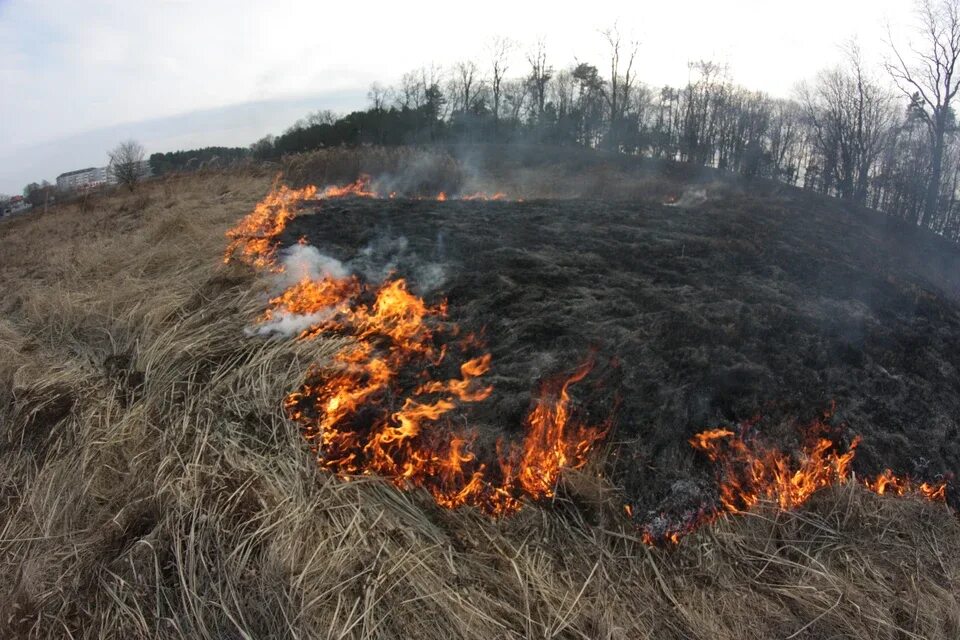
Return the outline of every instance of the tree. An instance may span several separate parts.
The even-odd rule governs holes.
[[[529,52],[527,58],[531,68],[528,80],[533,98],[538,123],[542,118],[544,113],[547,85],[553,74],[553,68],[548,66],[545,43],[542,39],[537,42],[536,48]]]
[[[260,161],[266,160],[273,156],[275,139],[273,135],[268,135],[263,137],[256,142],[250,145],[250,149],[255,160]]]
[[[143,145],[131,139],[121,143],[108,154],[110,159],[110,169],[117,183],[125,186],[132,192],[144,176],[145,172],[144,167],[145,153]]]
[[[846,70],[840,67],[819,73],[814,88],[802,87],[801,94],[807,119],[811,127],[814,144],[822,162],[823,190],[828,191],[834,189],[839,196],[865,206],[867,200],[870,178],[891,130],[892,119],[891,98],[881,85],[869,77],[864,68],[859,50],[854,43],[847,48],[848,63]]]
[[[35,207],[48,204],[54,197],[55,191],[55,187],[45,179],[40,183],[30,183],[24,188],[23,193],[24,199],[31,205]]]
[[[626,108],[629,103],[631,89],[635,80],[633,76],[633,67],[638,47],[638,42],[632,41],[621,51],[621,35],[615,23],[613,27],[602,32],[610,51],[610,88],[606,95],[610,115],[609,128],[606,145],[609,148],[616,148],[619,144],[620,133],[619,129]],[[626,68],[622,70],[622,57],[626,57]]]
[[[920,20],[919,29],[926,41],[925,49],[919,50],[909,46],[914,59],[908,62],[890,37],[890,45],[895,59],[886,62],[886,69],[900,90],[910,99],[926,126],[931,145],[930,170],[920,222],[921,226],[931,226],[937,216],[943,172],[943,162],[947,133],[953,127],[951,105],[960,85],[957,62],[960,57],[960,0],[916,0]]]
[[[501,103],[503,93],[502,86],[508,67],[508,62],[509,56],[514,47],[513,41],[507,38],[497,36],[491,44],[491,72],[492,110],[494,121],[498,122],[500,117]]]
[[[384,110],[386,104],[389,99],[391,93],[389,89],[384,87],[378,82],[372,83],[368,92],[367,97],[371,104],[373,110],[378,113]]]

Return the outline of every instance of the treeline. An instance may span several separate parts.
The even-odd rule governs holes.
[[[503,39],[494,41],[488,61],[462,61],[445,72],[433,66],[405,74],[397,87],[371,86],[368,109],[340,117],[328,111],[312,114],[279,136],[263,138],[250,147],[255,158],[268,159],[328,146],[370,144],[390,145],[465,141],[542,143],[597,148],[716,167],[745,175],[770,178],[875,208],[958,241],[960,237],[960,205],[956,199],[960,178],[960,147],[952,104],[960,80],[954,71],[960,54],[960,0],[921,1],[918,6],[924,45],[911,48],[908,56],[891,44],[891,64],[876,70],[869,69],[855,46],[848,46],[843,60],[797,88],[794,99],[779,99],[734,84],[726,68],[708,61],[690,63],[691,79],[687,86],[654,88],[637,81],[637,44],[625,41],[615,27],[602,33],[610,53],[605,71],[587,62],[555,68],[542,41],[526,54],[522,68],[510,68],[514,44]]]
[[[149,158],[149,162],[153,175],[161,175],[172,172],[192,171],[204,168],[210,168],[228,166],[249,159],[253,152],[248,148],[208,147],[201,149],[152,154]]]

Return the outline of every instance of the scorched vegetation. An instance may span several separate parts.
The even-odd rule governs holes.
[[[921,500],[921,481],[947,483],[941,468],[914,482],[902,468],[885,474],[881,458],[866,461],[869,480],[849,475],[849,440],[809,441],[830,469],[824,488],[782,501],[783,491],[725,494],[723,482],[766,487],[752,470],[809,462],[782,438],[763,446],[750,436],[744,393],[717,394],[720,404],[657,432],[661,456],[634,445],[647,405],[616,393],[636,386],[615,381],[636,362],[612,363],[609,337],[625,335],[601,293],[597,302],[612,320],[590,345],[555,324],[547,338],[521,321],[529,316],[542,323],[551,304],[518,318],[523,270],[565,294],[574,286],[568,262],[545,263],[541,247],[505,263],[508,271],[465,272],[467,251],[442,275],[400,250],[393,265],[380,264],[354,237],[371,220],[417,221],[469,214],[489,231],[511,219],[551,238],[547,213],[563,221],[592,201],[614,236],[648,223],[644,249],[660,245],[701,260],[702,241],[681,225],[689,203],[703,203],[685,175],[604,164],[578,169],[576,180],[543,171],[520,184],[493,175],[489,184],[469,184],[445,158],[426,163],[452,173],[448,179],[408,181],[397,178],[382,192],[361,181],[345,193],[327,189],[357,179],[369,160],[352,158],[348,169],[330,163],[335,151],[286,166],[289,186],[254,171],[203,174],[146,183],[135,193],[116,193],[1,225],[0,281],[5,292],[0,330],[0,633],[6,637],[307,638],[769,638],[954,638],[959,634],[960,527],[942,500]],[[664,474],[669,460],[706,489],[702,525],[673,544],[675,513],[655,532],[648,517],[670,482],[644,492],[638,484],[650,473],[624,474],[625,457]],[[722,208],[755,212],[780,201],[763,185],[723,191]],[[909,283],[933,312],[924,320],[947,341],[954,301]],[[468,296],[487,304],[485,277],[498,279],[503,322],[480,322],[487,314]],[[719,334],[689,334],[648,354],[658,363],[688,340],[717,340]],[[854,213],[809,196],[801,201],[826,220]],[[313,271],[284,283],[291,255],[312,255]],[[731,331],[749,321],[719,305],[710,319]],[[580,190],[583,202],[546,202],[550,185]],[[857,420],[874,410],[847,385],[837,411],[853,400]],[[893,378],[922,379],[893,360],[879,363]],[[770,271],[766,286],[790,286],[793,274]],[[485,425],[503,431],[503,446],[479,432]],[[493,406],[451,432],[472,407]],[[460,439],[422,441],[439,427]],[[785,419],[795,408],[752,407]],[[594,317],[574,314],[578,326],[594,332]],[[350,177],[317,181],[316,167]],[[765,396],[784,387],[759,375]],[[763,224],[784,224],[793,215],[786,209]],[[782,303],[781,324],[794,319],[792,307]],[[325,232],[353,215],[338,237]],[[948,448],[934,462],[956,461]],[[685,441],[700,433],[699,452]],[[607,259],[593,249],[587,262]]]

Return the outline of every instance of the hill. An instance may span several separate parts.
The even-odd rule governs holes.
[[[648,513],[673,509],[680,480],[698,485],[697,498],[711,499],[711,466],[685,443],[701,429],[750,421],[758,412],[763,435],[788,449],[792,430],[837,403],[830,421],[839,445],[863,434],[854,469],[864,475],[892,469],[933,482],[956,468],[957,249],[935,237],[905,233],[870,213],[769,183],[625,161],[512,165],[489,153],[430,182],[381,167],[393,185],[496,187],[525,202],[348,199],[307,203],[278,239],[291,247],[300,237],[371,282],[388,271],[405,276],[430,305],[446,297],[449,317],[482,335],[492,355],[493,402],[463,415],[508,435],[521,424],[539,378],[573,367],[594,348],[595,370],[571,394],[586,419],[612,420],[605,451],[582,470],[564,474],[553,497],[498,520],[471,508],[443,509],[424,491],[401,492],[373,475],[346,481],[320,468],[281,405],[313,363],[328,361],[345,343],[334,332],[309,341],[257,337],[247,331],[263,312],[269,280],[240,264],[222,265],[224,236],[269,190],[272,176],[248,170],[153,181],[134,194],[121,193],[0,224],[3,298],[0,325],[0,503],[2,507],[0,621],[11,637],[299,637],[821,638],[952,638],[957,636],[960,526],[944,504],[876,495],[854,481],[824,489],[795,511],[767,503],[703,526],[673,546],[649,546],[637,526]],[[329,163],[329,156],[290,160],[284,172],[295,185],[355,178],[369,159]],[[622,516],[623,503],[634,505],[635,522]]]

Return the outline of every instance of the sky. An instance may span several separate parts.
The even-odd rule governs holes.
[[[354,3],[230,0],[0,0],[0,193],[19,193],[27,182],[54,179],[60,172],[107,163],[106,151],[124,138],[137,138],[149,153],[213,145],[244,146],[269,133],[278,133],[308,112],[323,108],[341,112],[364,107],[370,83],[395,84],[404,72],[432,63],[443,67],[468,58],[484,64],[490,41],[497,35],[518,41],[510,71],[525,72],[524,52],[541,38],[547,46],[549,63],[558,68],[578,60],[605,68],[605,45],[599,31],[616,23],[622,33],[641,42],[636,63],[640,80],[654,86],[685,84],[690,60],[710,59],[727,64],[738,84],[788,98],[797,83],[838,62],[842,43],[856,38],[869,61],[879,66],[886,54],[887,24],[898,42],[911,38],[912,0],[673,0],[669,2],[593,0],[588,3],[486,0],[481,3],[370,0]]]

